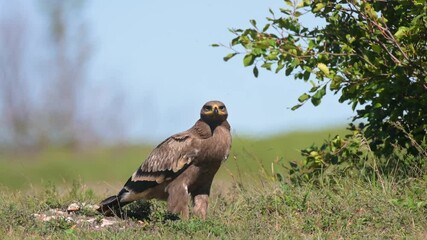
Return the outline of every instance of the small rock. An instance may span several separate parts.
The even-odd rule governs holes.
[[[47,212],[50,214],[55,215],[63,215],[67,214],[65,212],[58,209],[51,209]]]
[[[93,211],[97,211],[95,210],[99,209],[99,205],[93,204],[86,204],[85,208],[90,210]]]
[[[69,205],[67,209],[67,212],[69,213],[73,212],[76,212],[80,210],[80,206],[76,203],[73,203]]]
[[[112,225],[116,223],[116,221],[111,221],[106,219],[102,219],[102,222],[100,227],[104,227]]]

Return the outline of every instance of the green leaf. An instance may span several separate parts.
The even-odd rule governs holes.
[[[311,101],[314,106],[318,106],[321,102],[321,100],[326,93],[326,85],[319,90],[311,97]]]
[[[332,80],[331,84],[330,85],[330,89],[333,90],[338,90],[340,87],[341,82],[344,81],[344,78],[338,75],[335,75]]]
[[[309,78],[311,73],[309,71],[305,71],[304,74],[304,81],[308,81]]]
[[[221,45],[217,44],[211,44],[211,47],[219,47]]]
[[[268,70],[271,70],[271,67],[272,63],[270,62],[266,62],[260,66]]]
[[[303,66],[303,69],[311,73],[312,73],[312,69],[311,68],[307,66]]]
[[[245,67],[249,66],[253,64],[255,59],[254,55],[253,55],[249,53],[250,54],[245,55],[244,60],[243,58],[243,63]]]
[[[273,52],[271,53],[264,58],[267,60],[277,60],[277,53],[275,52]]]
[[[349,34],[346,34],[346,39],[350,44],[354,42],[356,39],[355,37]]]
[[[259,74],[259,72],[257,66],[254,66],[253,71],[254,76],[257,78]]]
[[[324,8],[325,8],[325,4],[323,3],[317,3],[314,9],[313,8],[313,12],[318,12]]]
[[[301,95],[298,99],[298,100],[300,103],[304,102],[311,97],[309,96],[311,95],[309,95],[305,93]]]
[[[285,75],[288,76],[291,74],[294,69],[293,67],[289,66],[288,66],[285,71]]]
[[[310,80],[310,82],[312,86],[312,88],[318,88],[318,87],[315,83],[314,81]]]
[[[319,98],[317,98],[313,96],[311,99],[311,101],[314,106],[318,106],[321,102],[321,99]]]
[[[263,32],[267,31],[270,26],[270,24],[266,24],[263,29],[262,32]]]
[[[381,53],[382,51],[382,49],[380,45],[374,44],[370,46],[372,47],[372,48],[375,53]]]
[[[309,49],[313,49],[316,45],[315,41],[311,39],[310,39],[308,43],[308,47]]]
[[[238,54],[236,53],[231,53],[227,55],[222,59],[226,62],[236,55]]]
[[[256,25],[256,20],[251,19],[250,21],[251,25],[255,28],[257,28]]]
[[[407,27],[403,26],[401,28],[400,26],[398,30],[394,35],[397,39],[401,39],[403,37],[407,36],[408,31],[409,29]]]
[[[240,38],[241,37],[237,37],[233,39],[232,38],[231,45],[234,46],[238,44],[239,44]]]
[[[300,64],[300,60],[297,58],[293,58],[295,59],[291,62],[291,66],[294,67],[298,66]]]
[[[279,9],[283,14],[287,15],[291,15],[291,10],[286,8],[281,8]]]
[[[382,106],[382,104],[377,102],[377,103],[374,104],[373,108],[376,109],[383,107]]]
[[[318,63],[317,66],[326,76],[328,76],[330,72],[329,73],[329,68],[323,63]]]
[[[283,69],[285,65],[284,65],[282,61],[280,61],[279,60],[278,65],[275,71],[276,74],[281,70]]]
[[[354,103],[353,101],[352,107],[353,112],[354,111],[358,104],[358,102],[356,101]]]
[[[298,104],[294,106],[290,109],[293,111],[301,107],[303,104]]]

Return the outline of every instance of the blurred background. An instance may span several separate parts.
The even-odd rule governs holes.
[[[218,1],[212,2],[194,1],[142,1],[130,0],[125,2],[92,0],[54,0],[12,1],[0,0],[0,180],[3,185],[22,187],[38,184],[47,180],[68,182],[71,178],[86,181],[124,181],[144,159],[153,145],[172,134],[188,129],[198,119],[201,106],[207,101],[217,99],[223,101],[228,107],[234,140],[232,157],[222,175],[232,175],[239,165],[252,166],[255,173],[262,166],[270,169],[270,164],[279,159],[291,160],[298,159],[298,150],[340,132],[352,116],[351,107],[338,102],[333,94],[327,94],[318,108],[308,104],[295,112],[289,109],[297,103],[297,98],[309,88],[309,83],[298,82],[284,75],[261,71],[259,78],[253,78],[252,69],[244,69],[241,58],[236,57],[227,62],[222,60],[231,50],[224,47],[214,48],[209,45],[216,43],[228,44],[234,36],[228,28],[248,28],[250,19],[256,19],[261,27],[271,8],[274,12],[285,5],[282,1]],[[306,23],[314,26],[320,23],[308,18]]]

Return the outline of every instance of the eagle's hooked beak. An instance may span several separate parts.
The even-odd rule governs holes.
[[[214,110],[213,110],[215,114],[218,114],[219,110],[218,112],[218,106],[216,105],[214,105]]]

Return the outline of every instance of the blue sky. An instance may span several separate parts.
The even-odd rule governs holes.
[[[229,112],[229,119],[235,135],[252,135],[258,137],[297,130],[309,130],[338,125],[344,126],[353,114],[348,104],[338,104],[336,95],[328,94],[319,107],[313,107],[310,103],[294,112],[289,108],[297,103],[297,97],[310,87],[308,83],[296,81],[281,74],[277,75],[263,70],[258,78],[253,77],[251,68],[242,67],[242,57],[238,56],[226,63],[222,59],[230,50],[223,48],[214,48],[209,45],[215,43],[227,44],[234,37],[227,28],[246,28],[250,26],[249,19],[256,19],[260,25],[264,23],[270,8],[278,14],[278,9],[285,6],[283,1],[276,0],[250,1],[237,0],[231,1],[138,1],[134,0],[122,1],[110,1],[95,0],[86,2],[86,18],[93,47],[93,55],[89,70],[90,81],[103,87],[104,91],[122,90],[129,108],[129,124],[133,126],[130,134],[132,139],[149,139],[158,140],[188,128],[198,119],[199,110],[205,101],[216,99],[223,101],[227,105]],[[310,18],[305,21],[313,25],[319,21]],[[4,1],[0,6],[7,6]]]

